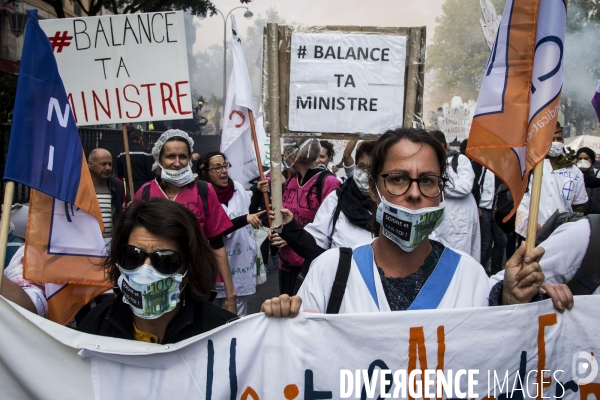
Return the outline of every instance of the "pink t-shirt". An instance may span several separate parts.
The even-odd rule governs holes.
[[[312,222],[320,205],[316,194],[317,188],[311,189],[316,183],[318,176],[323,172],[319,172],[313,176],[300,187],[297,175],[292,176],[288,181],[284,192],[282,196],[282,207],[286,208],[292,212],[297,223],[303,227]],[[279,250],[280,259],[279,262],[279,268],[283,270],[289,270],[282,265],[284,264],[300,267],[305,260],[298,255],[288,246]],[[323,201],[330,193],[338,188],[341,184],[339,180],[333,175],[328,175],[323,182],[321,201]]]
[[[201,230],[207,239],[215,237],[231,227],[232,223],[219,202],[215,191],[212,185],[208,183],[208,208],[209,212],[208,216],[204,214],[204,208],[200,195],[198,192],[196,181],[186,187],[184,191],[178,194],[173,200],[191,210],[196,216],[199,222]],[[155,179],[143,185],[137,192],[135,196],[136,201],[142,199],[142,191],[145,186],[150,185],[150,197],[164,198],[168,198]]]

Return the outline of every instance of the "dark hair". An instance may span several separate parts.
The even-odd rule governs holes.
[[[440,170],[440,176],[445,177],[446,171],[446,160],[447,156],[445,148],[441,144],[431,133],[423,129],[403,127],[393,130],[389,130],[382,135],[376,143],[371,155],[370,182],[371,189],[375,189],[376,177],[382,172],[385,161],[390,148],[402,140],[407,140],[414,143],[428,145],[434,150]],[[373,217],[371,225],[371,231],[375,236],[379,236],[379,225],[375,220],[376,210],[377,204],[374,203]]]
[[[188,154],[191,158],[192,152],[192,150],[188,141],[186,138],[179,136],[173,136],[166,141],[165,144],[174,141],[179,141],[185,143],[187,147],[188,151]],[[161,148],[158,159],[160,160],[163,154],[164,148],[164,144]]]
[[[577,158],[580,154],[581,153],[585,153],[589,156],[592,161],[592,165],[596,160],[596,153],[591,149],[587,147],[582,147],[577,150],[576,154]]]
[[[445,137],[444,133],[438,130],[428,132],[444,147],[446,147],[447,143],[446,137]]]
[[[205,300],[214,286],[217,274],[216,258],[212,249],[204,237],[195,214],[184,206],[174,201],[156,198],[152,198],[148,200],[136,200],[124,211],[113,228],[113,236],[109,247],[108,254],[102,265],[105,272],[116,287],[120,272],[117,266],[117,249],[124,244],[128,244],[131,233],[135,228],[143,227],[152,235],[173,240],[179,244],[184,255],[187,268],[187,288],[195,300],[200,301]]]
[[[466,155],[466,149],[468,145],[468,139],[464,139],[460,144],[459,150],[460,154]]]
[[[356,151],[355,158],[355,162],[357,163],[360,158],[364,155],[368,155],[370,157],[377,142],[375,141],[364,141],[359,144],[359,145]]]
[[[333,158],[335,153],[334,150],[333,144],[330,142],[325,140],[321,140],[320,143],[321,147],[325,148],[327,152],[327,154],[329,158]]]
[[[222,153],[217,151],[212,151],[204,154],[199,158],[198,163],[198,169],[201,179],[210,182],[208,173],[209,163],[210,159],[216,156],[221,156],[226,161],[228,161],[226,156]]]
[[[129,141],[132,142],[140,141],[143,139],[143,135],[141,131],[139,129],[135,128],[134,128],[130,131],[129,136]]]

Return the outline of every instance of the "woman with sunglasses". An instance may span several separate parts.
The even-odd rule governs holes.
[[[131,204],[117,221],[107,257],[102,265],[118,292],[114,300],[104,302],[92,309],[80,324],[79,329],[84,332],[106,336],[156,343],[175,343],[218,327],[236,318],[236,315],[206,301],[216,280],[216,259],[213,251],[205,240],[197,240],[202,234],[196,218],[191,211],[176,202],[160,199],[151,199],[147,201],[137,201]]]
[[[250,198],[242,184],[233,180],[229,177],[228,169],[231,165],[224,154],[219,152],[209,152],[199,158],[199,171],[202,179],[210,183],[214,187],[220,203],[234,225],[223,233],[223,239],[232,273],[233,284],[237,297],[236,303],[238,316],[245,316],[247,312],[247,298],[256,292],[256,266],[257,248],[252,227],[259,228],[262,224],[260,217],[265,211],[249,215]],[[225,299],[225,292],[221,284],[217,284],[217,300],[222,304]],[[261,192],[268,189],[267,181],[258,182],[258,187]]]
[[[539,263],[544,250],[538,247],[525,256],[525,247],[520,248],[507,264],[505,278],[491,289],[486,273],[482,266],[469,255],[429,239],[429,235],[444,219],[444,208],[440,204],[440,197],[445,185],[446,154],[444,148],[425,130],[406,128],[387,132],[379,139],[371,155],[370,197],[378,205],[372,232],[377,237],[370,243],[355,246],[350,261],[350,269],[338,312],[345,313],[474,307],[501,304],[525,303],[537,296],[544,279]],[[265,301],[263,308],[267,315],[292,316],[301,308],[323,313],[327,311],[330,299],[341,253],[339,249],[333,249],[324,253],[314,261],[297,297],[281,297]],[[561,306],[570,305],[567,292],[560,288]],[[524,258],[527,263],[526,267],[521,267]]]
[[[215,190],[209,183],[204,197],[202,193],[202,187],[196,183],[197,175],[192,172],[191,165],[192,150],[194,142],[186,132],[175,129],[171,129],[164,132],[155,143],[152,152],[155,162],[151,168],[160,176],[144,185],[136,192],[135,200],[148,199],[152,197],[168,199],[180,203],[192,211],[196,216],[203,236],[198,236],[198,240],[207,239],[214,250],[217,258],[218,273],[217,282],[223,282],[226,294],[224,308],[234,313],[236,312],[236,294],[233,286],[230,269],[223,241],[223,232],[232,226],[231,222],[219,203]]]

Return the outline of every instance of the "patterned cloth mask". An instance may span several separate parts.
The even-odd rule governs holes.
[[[405,251],[410,252],[415,248],[432,232],[441,224],[444,219],[444,206],[432,207],[415,210],[408,209],[391,203],[381,196],[378,191],[381,201],[377,207],[376,220],[381,226],[383,235],[395,243]]]
[[[361,192],[362,194],[367,195],[369,194],[369,174],[366,170],[356,169],[353,174],[353,178],[357,186]]]
[[[155,319],[175,309],[176,305],[180,300],[180,296],[181,290],[180,285],[186,273],[182,275],[177,273],[172,275],[162,274],[157,271],[150,265],[145,264],[132,271],[123,270],[118,264],[117,266],[121,273],[117,283],[123,294],[123,302],[129,305],[133,313],[139,317],[145,319]]]

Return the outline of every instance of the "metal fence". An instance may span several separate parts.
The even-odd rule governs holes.
[[[92,149],[99,148],[103,148],[109,151],[113,158],[113,175],[116,176],[116,164],[118,155],[124,151],[123,133],[121,129],[99,128],[91,128],[83,127],[78,129],[84,151],[87,156]],[[195,141],[193,151],[199,154],[203,154],[209,151],[219,151],[221,136],[197,136],[192,136]],[[4,176],[4,169],[6,162],[6,157],[11,126],[10,124],[0,124],[0,176]],[[13,203],[25,203],[29,201],[29,188],[18,183],[15,187],[15,193],[13,199]],[[144,146],[151,149],[162,133],[162,131],[142,131],[143,135],[143,142]],[[1,198],[4,199],[4,187],[2,184],[1,189]]]

